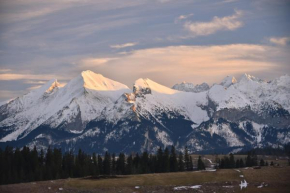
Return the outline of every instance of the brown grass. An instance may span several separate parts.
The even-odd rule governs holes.
[[[247,192],[251,193],[262,192],[268,193],[285,192],[290,192],[290,167],[286,166],[288,162],[284,159],[277,159],[274,157],[266,157],[266,160],[270,163],[272,159],[275,163],[279,163],[281,167],[263,167],[260,169],[254,169],[250,168],[246,169],[239,169],[241,172],[231,169],[218,170],[215,172],[204,171],[200,172],[181,172],[173,173],[153,174],[118,176],[115,178],[110,178],[106,179],[100,178],[97,179],[91,178],[56,180],[52,182],[48,181],[0,186],[0,193],[11,192],[19,192],[23,193],[38,192],[87,192],[89,193],[94,192],[140,192],[176,192],[172,189],[177,186],[183,186],[202,185],[201,189],[193,189],[177,192],[218,192]],[[239,185],[242,179],[246,180],[249,184],[246,189],[240,190]],[[214,156],[209,155],[205,157],[214,161]],[[256,188],[263,183],[268,185],[261,188]],[[64,188],[64,190],[59,191],[59,188]],[[140,189],[134,187],[139,185]],[[197,155],[192,157],[197,159]],[[244,178],[239,176],[244,174]],[[51,190],[47,188],[51,186]]]

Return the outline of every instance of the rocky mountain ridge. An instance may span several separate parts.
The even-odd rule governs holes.
[[[225,152],[234,151],[242,148],[284,144],[290,142],[290,77],[285,75],[268,82],[246,74],[238,81],[233,77],[227,77],[219,84],[215,84],[210,87],[204,83],[202,89],[188,90],[188,83],[173,87],[174,89],[161,85],[149,79],[137,79],[131,91],[127,86],[89,71],[84,71],[78,76],[61,89],[58,82],[54,80],[50,81],[40,88],[0,106],[0,146],[11,145],[16,147],[25,145],[32,146],[37,145],[38,149],[50,146],[60,147],[64,150],[72,150],[76,151],[81,148],[89,152],[97,152],[101,153],[107,150],[117,152],[155,151],[158,146],[165,146],[174,145],[180,149],[187,145],[191,152],[201,151],[206,152]]]

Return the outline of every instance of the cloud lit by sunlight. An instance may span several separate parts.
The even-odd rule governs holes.
[[[290,37],[272,37],[268,39],[270,40],[269,41],[274,44],[283,46],[287,45],[288,42],[290,42]]]
[[[223,17],[221,18],[216,16],[209,22],[186,22],[184,26],[185,28],[191,32],[193,36],[205,36],[216,33],[216,32],[221,31],[232,31],[243,26],[243,24],[239,19],[242,15],[242,11],[235,11],[235,14],[234,14],[230,16]]]
[[[132,85],[135,80],[141,77],[146,78],[146,77],[169,86],[184,80],[195,83],[206,82],[211,83],[218,82],[224,77],[228,75],[234,75],[246,73],[250,73],[268,71],[275,69],[276,65],[268,59],[271,58],[272,54],[279,52],[276,47],[265,46],[261,45],[241,44],[233,44],[231,45],[209,46],[173,46],[161,48],[155,48],[139,50],[136,50],[113,60],[108,60],[101,65],[93,65],[94,60],[98,61],[100,59],[91,59],[91,70],[104,74],[104,75],[109,74],[110,78],[122,81],[129,86]]]

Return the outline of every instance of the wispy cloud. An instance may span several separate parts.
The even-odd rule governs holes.
[[[134,46],[138,44],[137,42],[132,42],[128,43],[114,45],[109,46],[112,48],[118,49],[123,48],[130,47]]]
[[[221,18],[216,16],[209,22],[186,22],[184,25],[185,29],[189,30],[193,36],[205,36],[213,34],[219,31],[232,31],[237,29],[243,26],[243,23],[239,20],[242,15],[242,11],[235,11],[235,14]]]
[[[5,99],[6,100],[15,98],[24,94],[28,92],[27,90],[19,90],[15,91],[11,90],[1,90],[1,99]]]
[[[3,73],[5,74],[0,74],[0,80],[49,80],[55,78],[55,76],[54,75],[44,74],[24,74],[8,73]]]
[[[271,43],[278,45],[283,46],[287,45],[290,41],[290,37],[272,37],[268,39]]]
[[[181,15],[176,18],[175,17],[174,23],[176,24],[191,17],[195,14],[192,13],[191,14],[183,15]]]
[[[135,80],[141,77],[147,77],[164,84],[170,86],[179,81],[185,80],[190,82],[199,83],[202,81],[206,81],[209,83],[217,82],[228,74],[237,75],[247,72],[248,73],[269,72],[275,69],[277,65],[272,59],[279,56],[282,52],[279,48],[275,47],[259,45],[243,44],[233,44],[231,45],[209,46],[174,46],[159,48],[155,48],[136,50],[120,56],[119,57],[109,61],[102,65],[91,65],[91,70],[98,72],[113,79],[118,80],[128,85],[132,85]],[[98,64],[98,58],[96,58],[97,63]]]
[[[0,21],[5,23],[22,21],[32,19],[38,18],[44,16],[51,15],[56,12],[62,10],[69,9],[81,6],[88,6],[96,8],[98,10],[109,10],[121,8],[134,6],[144,4],[144,2],[132,0],[117,1],[113,0],[100,0],[96,1],[94,0],[65,0],[61,1],[57,0],[24,0],[26,1],[20,0],[14,0],[12,1],[8,0],[4,0],[1,3],[2,9],[11,9],[11,7],[18,8],[10,12],[0,12]]]
[[[83,59],[78,62],[78,65],[82,68],[84,68],[89,69],[97,66],[102,65],[109,62],[110,61],[118,59],[116,58],[85,58],[87,59]]]
[[[0,73],[7,72],[13,71],[10,69],[0,69]]]
[[[183,20],[188,18],[194,15],[195,14],[190,14],[186,15],[181,15],[177,18],[180,20]]]
[[[237,2],[239,0],[223,0],[223,1],[219,3],[228,3]]]
[[[45,84],[46,82],[47,81],[35,80],[27,80],[23,83],[28,84]]]
[[[34,90],[39,88],[43,85],[38,85],[30,87],[29,86],[28,90]]]

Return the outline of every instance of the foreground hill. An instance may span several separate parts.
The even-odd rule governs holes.
[[[24,145],[46,148],[49,146],[60,147],[64,150],[71,150],[76,151],[80,148],[88,152],[96,152],[101,153],[108,150],[112,152],[155,151],[158,146],[165,146],[174,145],[182,150],[184,146],[188,146],[191,152],[201,151],[206,152],[225,152],[252,147],[285,144],[290,142],[290,77],[286,75],[268,82],[246,74],[238,81],[233,77],[227,77],[219,84],[208,87],[204,84],[198,85],[192,89],[183,82],[181,86],[175,85],[176,90],[159,84],[149,79],[138,79],[131,90],[125,85],[109,79],[90,71],[84,71],[77,77],[61,88],[56,80],[50,81],[40,88],[0,106],[0,146],[12,145],[20,147]]]

